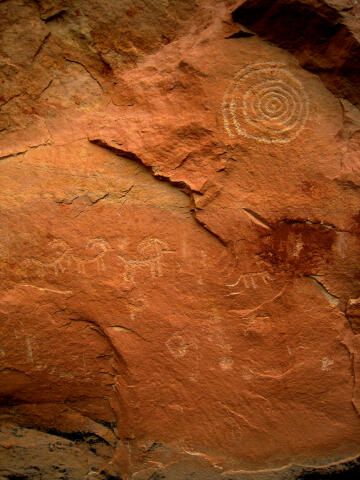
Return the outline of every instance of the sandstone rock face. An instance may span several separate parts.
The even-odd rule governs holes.
[[[136,0],[7,0],[0,2],[0,158],[0,397],[0,478],[42,479],[220,480],[321,478],[329,474],[345,475],[357,469],[360,446],[360,215],[359,6],[355,0],[332,1]]]

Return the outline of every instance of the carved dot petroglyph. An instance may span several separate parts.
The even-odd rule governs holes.
[[[171,336],[165,343],[165,344],[172,355],[177,358],[185,356],[190,345],[184,338],[182,335],[176,333]]]
[[[224,96],[222,108],[225,129],[232,138],[239,135],[267,143],[285,143],[295,138],[300,132],[307,121],[309,109],[309,102],[308,97],[300,81],[287,71],[284,64],[268,62],[248,65],[240,70],[234,77]]]
[[[232,359],[233,358],[225,357],[221,359],[219,363],[220,368],[224,371],[232,370],[234,362]]]

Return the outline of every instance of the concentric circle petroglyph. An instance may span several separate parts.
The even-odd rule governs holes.
[[[300,81],[287,71],[284,64],[269,62],[249,65],[237,72],[224,96],[222,108],[225,129],[232,138],[239,135],[254,139],[258,141],[269,143],[285,143],[295,138],[300,132],[307,121],[309,109],[309,102],[308,97]]]

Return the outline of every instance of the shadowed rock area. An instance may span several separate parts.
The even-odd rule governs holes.
[[[232,12],[233,20],[249,28],[265,39],[293,53],[299,60],[302,67],[318,74],[326,86],[337,95],[348,99],[358,107],[360,102],[359,65],[356,60],[360,53],[360,33],[358,21],[360,9],[356,0],[333,1],[321,0],[315,2],[311,0],[281,0],[277,1],[261,0],[248,0],[241,3],[239,7]]]
[[[359,68],[360,8],[356,0],[163,0],[4,0],[0,4],[0,480],[306,480],[359,478],[360,438],[360,153]]]

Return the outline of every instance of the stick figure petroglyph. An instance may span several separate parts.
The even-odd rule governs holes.
[[[130,297],[128,303],[128,307],[130,314],[130,316],[131,320],[135,320],[136,314],[144,310],[147,306],[148,305],[147,300],[145,296],[140,296],[136,297]]]

